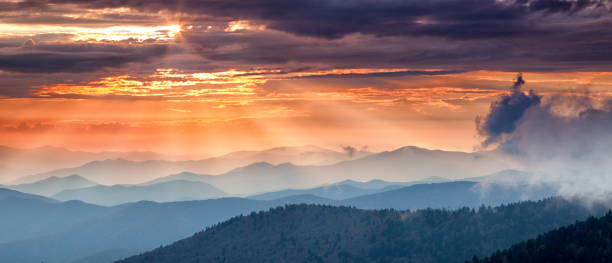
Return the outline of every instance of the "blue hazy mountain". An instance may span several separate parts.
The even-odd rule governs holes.
[[[312,195],[325,198],[339,200],[346,199],[358,196],[381,192],[387,190],[386,188],[376,189],[364,189],[345,184],[333,184],[314,188],[304,189],[291,189],[249,196],[249,198],[260,200],[271,200],[298,195]]]
[[[216,157],[198,160],[172,161],[155,159],[147,160],[132,160],[125,158],[120,158],[97,160],[78,166],[63,166],[68,167],[35,174],[21,178],[18,183],[27,183],[40,180],[52,176],[63,177],[74,174],[78,174],[93,181],[106,185],[123,184],[137,184],[146,182],[169,175],[184,172],[190,172],[202,174],[220,174],[228,172],[233,169],[259,162],[266,162],[272,164],[292,163],[298,165],[327,165],[343,161],[347,161],[369,155],[370,153],[364,152],[354,155],[314,146],[298,146],[294,147],[280,147],[259,151],[246,151],[236,152]]]
[[[596,205],[590,208],[560,199],[548,199],[540,202],[525,202],[492,208],[450,210],[437,210],[431,209],[415,211],[380,210],[376,211],[344,207],[309,205],[293,205],[237,217],[207,229],[183,240],[118,262],[125,263],[168,263],[181,262],[186,263],[209,262],[426,262],[460,262],[475,255],[481,256],[558,227],[570,224],[594,214],[599,215],[607,208]]]
[[[202,182],[210,182],[212,181],[214,176],[210,175],[200,174],[189,172],[182,172],[180,173],[171,175],[155,179],[141,184],[142,185],[147,185],[165,182],[179,180],[185,181]]]
[[[313,188],[303,189],[290,189],[259,194],[249,196],[249,198],[263,200],[271,200],[294,195],[301,195],[308,194],[330,199],[339,200],[347,199],[359,196],[383,192],[401,188],[407,186],[418,184],[445,182],[450,180],[439,177],[432,177],[422,180],[407,182],[390,182],[377,179],[365,182],[361,182],[352,180],[345,180],[340,182]]]
[[[56,200],[36,195],[26,194],[12,190],[0,188],[0,206],[2,213],[0,217],[0,243],[48,235],[55,233],[60,232],[86,220],[100,216],[110,210],[103,207],[84,203],[80,201],[60,202]],[[0,260],[3,262],[12,262],[10,261]]]
[[[310,194],[302,194],[300,195],[296,195],[288,196],[273,200],[268,200],[270,201],[282,204],[320,204],[333,205],[337,204],[337,200],[330,199]]]
[[[428,177],[420,180],[405,182],[396,182],[386,181],[378,179],[373,179],[369,181],[362,182],[349,179],[339,182],[335,183],[335,185],[348,185],[359,188],[366,189],[382,189],[386,187],[393,186],[393,187],[398,186],[407,186],[416,184],[431,183],[438,183],[447,182],[452,181],[446,178],[435,176],[431,176],[433,177]]]
[[[61,201],[74,200],[80,200],[89,203],[108,206],[131,202],[144,201],[166,202],[192,200],[199,200],[222,197],[228,194],[211,185],[201,182],[177,180],[145,185],[121,185],[105,186],[99,185],[91,187],[67,190],[61,192],[52,196],[53,198]]]
[[[342,162],[325,168],[324,173],[325,178],[333,178],[337,181],[348,179],[363,181],[378,179],[395,182],[407,182],[421,180],[428,178],[446,178],[450,180],[454,180],[477,176],[483,176],[513,167],[515,164],[502,154],[495,151],[466,153],[462,152],[434,150],[430,150],[412,146],[408,146],[391,151],[383,152],[348,162]],[[349,174],[350,178],[341,178]]]
[[[447,208],[472,207],[477,207],[483,205],[492,206],[526,200],[538,200],[556,195],[557,191],[556,188],[541,186],[518,185],[514,186],[493,184],[487,184],[465,181],[425,184],[418,184],[388,191],[367,195],[360,196],[340,201],[338,204],[354,206],[359,208],[370,209],[383,209],[387,208],[400,209]]]
[[[308,189],[296,190],[288,190],[266,193],[248,197],[254,199],[269,200],[294,196],[315,196],[335,200],[328,202],[318,202],[324,204],[343,205],[366,209],[404,209],[445,208],[454,209],[462,207],[477,207],[482,205],[493,206],[527,200],[538,200],[557,195],[557,188],[548,186],[512,185],[463,181],[435,183],[416,184],[407,186],[397,185],[391,185],[381,189],[361,189],[346,185],[333,185]]]
[[[52,203],[56,203],[59,201],[52,199],[37,195],[25,193],[10,189],[0,188],[0,201],[2,205],[11,206],[17,206],[17,204],[12,204],[11,201],[18,202],[29,202]]]
[[[408,182],[446,176],[449,180],[486,175],[506,169],[512,168],[514,164],[498,152],[480,152],[470,153],[429,150],[416,147],[404,147],[393,151],[379,153],[328,165],[298,165],[290,163],[280,163],[260,162],[246,163],[254,158],[240,159],[232,159],[214,158],[196,161],[173,162],[165,161],[151,161],[137,162],[120,159],[93,162],[79,167],[57,170],[32,176],[27,179],[55,176],[59,177],[76,174],[103,184],[139,184],[182,172],[190,172],[196,174],[217,174],[206,172],[216,167],[226,167],[237,164],[242,164],[242,168],[237,168],[202,180],[231,194],[249,195],[281,190],[311,188],[344,180],[369,181],[376,179],[394,182]]]
[[[317,186],[313,184],[317,181],[316,175],[310,172],[310,167],[297,166],[289,163],[274,165],[264,162],[259,162],[241,168],[235,169],[227,173],[214,177],[210,183],[234,194],[251,194],[290,188],[302,186],[306,187]]]
[[[101,256],[122,256],[121,251],[144,251],[158,247],[186,237],[209,226],[238,215],[284,205],[301,203],[312,204],[343,205],[370,209],[393,208],[397,209],[434,207],[451,208],[462,206],[478,207],[482,204],[497,204],[539,197],[528,192],[537,190],[529,188],[512,188],[487,185],[486,189],[474,182],[449,182],[449,183],[413,185],[389,191],[342,200],[333,200],[309,194],[295,195],[273,200],[256,200],[244,198],[226,198],[197,201],[174,202],[168,203],[138,202],[109,207],[98,206],[76,201],[62,202],[39,196],[25,194],[10,190],[2,190],[0,197],[0,205],[3,209],[3,215],[0,219],[0,230],[3,234],[0,243],[0,262],[69,262],[74,260],[91,258],[95,253]],[[493,191],[489,196],[486,191]]]
[[[512,166],[495,152],[474,153],[449,152],[428,150],[415,147],[406,147],[393,151],[374,154],[358,159],[325,166],[300,166],[288,163],[276,165],[262,162],[235,169],[227,173],[214,176],[202,175],[198,177],[190,172],[178,175],[193,178],[213,185],[231,194],[242,195],[251,195],[279,191],[287,189],[309,189],[336,182],[343,181],[347,184],[360,188],[378,188],[393,185],[412,185],[416,183],[426,183],[450,181],[454,179],[442,177],[441,175],[453,175],[453,178],[472,177],[476,175],[486,175],[497,172],[505,167]],[[158,180],[169,180],[163,177]]]
[[[312,182],[317,181],[315,176],[311,171],[312,168],[318,166],[299,166],[289,163],[284,163],[276,165],[265,162],[257,162],[246,166],[234,169],[226,173],[214,176],[189,172],[183,172],[159,178],[141,184],[146,185],[154,183],[165,182],[176,180],[182,180],[208,183],[233,195],[246,195],[290,188],[293,186],[317,186]]]
[[[280,200],[264,201],[241,198],[226,198],[197,201],[172,202],[168,203],[142,202],[131,203],[110,207],[103,207],[77,202],[59,202],[49,199],[44,199],[35,203],[29,202],[14,203],[13,207],[21,210],[12,209],[6,211],[13,215],[9,218],[0,216],[0,232],[11,231],[11,240],[3,234],[4,243],[0,243],[0,262],[32,262],[37,263],[70,262],[90,258],[97,254],[106,257],[114,255],[122,255],[122,251],[144,251],[158,247],[189,236],[196,232],[237,215],[263,210],[287,204],[309,202],[320,203],[328,200],[310,196],[297,196]],[[40,227],[36,227],[37,234],[27,228],[34,224],[41,224],[39,220],[46,222]],[[30,223],[17,223],[16,218],[28,218]],[[62,220],[67,221],[59,226],[52,224]],[[22,235],[25,230],[31,232],[27,237]],[[39,202],[47,202],[46,207]],[[48,217],[60,217],[55,220]]]
[[[97,152],[75,151],[59,147],[45,146],[25,149],[0,146],[0,182],[7,184],[14,184],[29,183],[47,178],[47,176],[24,181],[20,181],[12,183],[15,179],[25,176],[68,167],[76,167],[93,161],[119,158],[123,158],[136,161],[161,159],[170,158],[170,156],[147,151],[139,152],[121,152],[111,151]],[[74,174],[63,174],[62,177]]]
[[[16,185],[4,186],[4,187],[26,193],[37,194],[35,195],[51,196],[65,190],[89,187],[97,185],[97,183],[91,181],[78,175],[72,175],[65,177],[58,177],[54,176],[32,183],[28,183]]]

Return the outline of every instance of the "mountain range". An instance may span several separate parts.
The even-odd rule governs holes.
[[[34,174],[21,178],[12,184],[29,183],[53,176],[60,177],[77,174],[96,182],[107,185],[122,184],[134,184],[141,183],[169,175],[184,172],[189,172],[205,174],[221,174],[237,168],[260,162],[264,162],[274,165],[281,165],[285,163],[291,163],[303,165],[323,165],[345,161],[369,155],[369,153],[364,152],[354,155],[313,146],[305,146],[301,147],[282,147],[259,151],[246,151],[227,154],[222,156],[198,160],[176,161],[153,159],[136,161],[123,158],[107,159],[100,159],[75,167],[65,166],[59,169]]]
[[[451,180],[486,175],[506,169],[514,168],[516,165],[504,155],[496,152],[483,152],[469,153],[428,150],[415,147],[405,147],[392,151],[373,154],[360,158],[328,165],[297,165],[289,163],[273,164],[265,162],[257,162],[217,175],[204,174],[201,170],[209,170],[224,162],[245,162],[244,158],[237,161],[217,158],[195,161],[172,162],[168,161],[143,161],[139,162],[120,159],[91,162],[80,167],[61,169],[24,178],[23,181],[34,181],[53,176],[61,177],[76,174],[88,179],[105,185],[122,184],[136,184],[149,183],[153,180],[163,181],[165,176],[187,172],[191,172],[189,180],[193,180],[195,174],[203,174],[198,180],[212,185],[230,194],[237,195],[250,195],[287,189],[299,189],[310,188],[345,180],[369,181],[376,179],[397,182],[406,182],[420,180],[431,177],[446,177]],[[176,180],[187,173],[179,176],[174,176]]]
[[[563,227],[541,235],[534,239],[527,240],[515,245],[508,249],[495,252],[489,257],[482,259],[475,257],[472,260],[473,263],[545,263],[549,262],[562,263],[571,263],[580,262],[599,263],[612,262],[612,222],[612,213],[610,211],[600,218],[591,217],[587,220]]]
[[[461,206],[478,207],[484,204],[496,205],[524,200],[525,196],[523,188],[510,188],[502,186],[495,190],[496,195],[482,195],[476,182],[450,182],[407,186],[397,189],[341,200],[333,200],[309,194],[288,196],[272,200],[257,200],[245,198],[226,198],[191,201],[160,203],[145,201],[106,207],[75,201],[62,202],[40,196],[26,194],[11,190],[1,190],[0,195],[0,205],[3,209],[3,215],[0,220],[0,261],[5,262],[86,262],[96,257],[116,259],[165,245],[237,215],[264,210],[288,204],[319,204],[374,209],[422,209],[433,207],[456,209]],[[442,190],[449,192],[449,195],[439,195]]]
[[[291,196],[302,195],[312,195],[328,199],[339,200],[346,199],[358,196],[370,194],[387,191],[393,189],[402,187],[402,185],[393,185],[378,189],[368,189],[360,188],[347,184],[338,183],[314,188],[304,189],[291,189],[260,194],[249,196],[249,198],[259,200],[272,200]]]
[[[521,201],[532,200],[538,200],[557,195],[557,189],[552,187],[544,186],[489,184],[487,184],[465,181],[459,181],[455,182],[422,184],[417,184],[388,191],[354,197],[349,199],[342,200],[337,204],[367,209],[400,209],[400,210],[433,208],[446,209],[455,209],[463,207],[494,206]]]
[[[464,259],[488,254],[496,250],[508,247],[514,243],[534,237],[541,233],[581,220],[593,214],[601,215],[606,207],[594,206],[592,210],[580,204],[558,199],[548,199],[540,202],[524,202],[492,208],[445,210],[430,209],[414,211],[380,210],[376,211],[344,207],[312,205],[292,205],[236,217],[211,227],[190,237],[145,253],[117,261],[121,263],[228,262],[437,262],[460,262]]]
[[[75,189],[64,190],[52,196],[52,198],[62,201],[73,200],[78,200],[89,203],[108,206],[117,205],[125,203],[141,201],[167,202],[191,200],[200,200],[223,197],[228,194],[207,183],[179,180],[171,181],[148,185],[120,185],[106,186],[98,185],[90,187]]]
[[[12,182],[21,177],[53,170],[69,167],[76,167],[92,161],[121,158],[134,161],[172,159],[175,157],[147,151],[139,152],[121,152],[113,151],[97,152],[75,151],[59,147],[47,146],[25,149],[0,146],[0,182],[17,184],[18,183],[29,183],[37,180]],[[63,174],[61,177],[72,175],[73,174]]]
[[[26,193],[37,194],[35,195],[51,196],[65,190],[75,189],[89,187],[97,185],[97,183],[91,181],[78,175],[72,175],[65,177],[60,177],[52,176],[32,183],[18,184],[20,185],[3,186],[6,188],[15,190]]]

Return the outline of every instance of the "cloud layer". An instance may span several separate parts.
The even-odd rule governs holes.
[[[482,146],[486,147],[493,143],[502,141],[504,136],[511,134],[516,130],[517,125],[521,120],[526,111],[531,107],[540,105],[541,96],[537,95],[531,89],[526,95],[522,90],[523,83],[525,83],[521,74],[519,74],[514,84],[511,88],[509,95],[504,95],[492,104],[488,115],[484,117],[477,117],[476,122],[478,133],[485,138]]]
[[[569,95],[540,96],[531,91],[527,94],[520,90],[522,83],[520,75],[509,96],[505,95],[491,105],[489,114],[478,121],[480,134],[484,137],[484,145],[496,143],[502,151],[513,156],[522,162],[526,169],[533,173],[532,183],[537,184],[542,183],[560,185],[560,194],[572,197],[578,197],[590,200],[606,200],[612,196],[612,101],[605,99],[595,99],[588,93]]]

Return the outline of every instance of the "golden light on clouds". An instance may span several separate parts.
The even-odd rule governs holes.
[[[194,73],[190,74],[180,73],[172,69],[158,69],[154,74],[147,76],[136,76],[124,75],[107,77],[82,85],[74,85],[62,84],[50,86],[44,86],[34,94],[42,97],[54,95],[73,95],[96,96],[114,95],[119,96],[137,96],[135,97],[148,96],[154,97],[161,96],[170,98],[191,97],[195,97],[211,95],[221,95],[244,96],[254,94],[254,85],[266,81],[263,79],[258,79],[251,76],[242,76],[245,72],[232,70],[223,72],[205,73]]]
[[[35,26],[10,24],[0,24],[0,37],[25,37],[38,34],[64,34],[73,36],[68,40],[77,41],[120,41],[129,40],[141,42],[147,40],[152,40],[167,41],[175,39],[181,30],[181,25],[145,26],[117,26],[98,28],[74,27],[43,25]]]
[[[471,151],[478,141],[474,134],[474,117],[487,111],[491,101],[508,90],[514,73],[482,71],[430,76],[403,76],[382,80],[378,83],[355,78],[346,78],[341,75],[393,72],[402,72],[408,69],[334,69],[289,73],[278,70],[229,70],[214,72],[186,72],[170,68],[160,68],[149,74],[124,74],[106,77],[82,84],[67,83],[38,87],[34,89],[38,98],[22,99],[4,99],[0,109],[0,145],[15,142],[51,144],[59,141],[72,148],[85,149],[97,149],[102,146],[94,142],[106,141],[108,149],[149,149],[184,154],[187,149],[214,154],[235,150],[264,148],[272,146],[311,144],[334,147],[340,144],[364,144],[375,150],[386,150],[410,144],[432,148]],[[553,94],[551,87],[571,95],[585,95],[583,91],[564,88],[587,85],[594,91],[587,94],[593,98],[611,96],[603,91],[612,87],[612,74],[584,73],[524,73],[528,86],[541,94]]]
[[[163,68],[150,75],[122,75],[105,77],[99,80],[80,85],[76,84],[61,84],[41,87],[34,94],[44,97],[56,95],[72,95],[95,96],[115,95],[120,96],[146,96],[176,98],[187,98],[217,95],[244,96],[255,95],[257,87],[262,85],[271,80],[287,80],[297,78],[330,76],[331,75],[338,76],[356,74],[391,73],[409,71],[408,69],[335,69],[306,72],[294,72],[286,73],[279,70],[251,70],[247,71],[230,69],[225,71],[213,72],[184,73],[176,69]]]
[[[238,21],[233,21],[229,22],[227,26],[224,30],[226,32],[234,32],[242,30],[265,30],[266,26],[262,24],[258,25],[254,24],[250,21],[246,20],[236,20]]]
[[[173,40],[181,30],[181,25],[166,25],[164,26],[142,27],[136,26],[116,26],[104,28],[75,28],[72,33],[76,35],[71,40],[80,41],[88,41],[92,40],[99,41],[106,40],[113,41],[130,40],[143,41],[148,39],[163,40]]]
[[[167,41],[175,39],[181,31],[181,26],[171,21],[175,20],[169,15],[162,12],[155,14],[147,14],[128,8],[81,9],[76,5],[68,5],[61,8],[55,5],[51,5],[44,9],[33,11],[25,9],[2,12],[4,19],[0,20],[0,37],[25,37],[41,35],[67,35],[72,36],[66,40],[75,41],[119,41],[128,40],[139,41],[152,40]],[[37,18],[39,22],[31,22],[23,23],[29,18]]]
[[[606,31],[609,18],[598,12],[566,17],[561,13],[535,17],[529,15],[497,20],[489,27],[482,27],[480,21],[448,16],[426,8],[423,14],[401,14],[395,1],[377,1],[374,14],[370,4],[362,2],[322,5],[320,11],[308,5],[254,5],[248,1],[237,1],[233,4],[173,1],[32,1],[0,0],[0,144],[52,144],[74,148],[102,150],[116,148],[168,151],[202,150],[211,152],[263,148],[282,145],[313,144],[324,146],[367,144],[374,150],[385,150],[407,145],[470,151],[477,144],[474,120],[477,115],[487,113],[491,102],[508,91],[519,69],[525,71],[526,89],[533,89],[546,98],[555,95],[580,96],[603,103],[612,96],[612,73],[606,71],[609,67],[609,50],[597,32]],[[485,10],[512,11],[521,10],[491,3]],[[455,11],[459,14],[474,8],[466,5]],[[355,17],[367,18],[367,24],[356,24]],[[532,28],[533,19],[543,22]],[[346,15],[332,15],[339,11]]]

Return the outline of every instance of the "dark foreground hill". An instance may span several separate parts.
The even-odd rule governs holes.
[[[146,202],[129,203],[117,206],[105,207],[74,201],[61,202],[43,197],[0,188],[0,262],[36,263],[103,262],[97,259],[104,259],[108,262],[158,247],[179,240],[216,223],[229,219],[234,216],[267,209],[294,202],[299,203],[317,201],[296,197],[285,200],[260,201],[241,198],[225,198],[208,200],[164,203]]]
[[[246,214],[288,204],[306,203],[311,204],[341,205],[372,209],[418,209],[430,207],[455,209],[463,206],[474,207],[514,202],[527,198],[541,199],[546,191],[529,189],[488,186],[491,194],[479,190],[474,182],[448,182],[450,183],[416,185],[394,190],[346,200],[332,200],[311,195],[297,195],[274,200],[255,200],[243,198],[226,198],[196,201],[165,203],[140,202],[108,207],[93,205],[77,201],[60,202],[48,198],[0,189],[0,262],[40,263],[95,262],[94,258],[107,260],[107,262],[153,249],[187,237],[207,227],[241,214]],[[579,218],[569,217],[573,220],[587,218],[581,213]],[[122,196],[108,196],[108,201]],[[183,194],[192,193],[183,187]],[[156,184],[140,186],[146,188]],[[158,183],[170,184],[175,181]]]
[[[559,199],[548,199],[540,202],[524,202],[492,208],[445,210],[426,209],[412,212],[391,210],[370,211],[353,208],[312,205],[292,205],[234,218],[170,245],[120,261],[122,263],[135,263],[140,262],[155,263],[238,262],[459,262],[474,255],[480,256],[487,255],[497,250],[509,247],[514,243],[534,237],[542,233],[587,217],[592,214],[603,214],[604,208],[587,209],[579,204]]]
[[[473,263],[574,263],[578,263],[582,262],[597,263],[612,262],[612,212],[608,212],[605,216],[598,218],[592,217],[585,221],[561,228],[542,235],[535,239],[520,243],[506,250],[496,252],[491,256],[482,260],[474,259]]]

